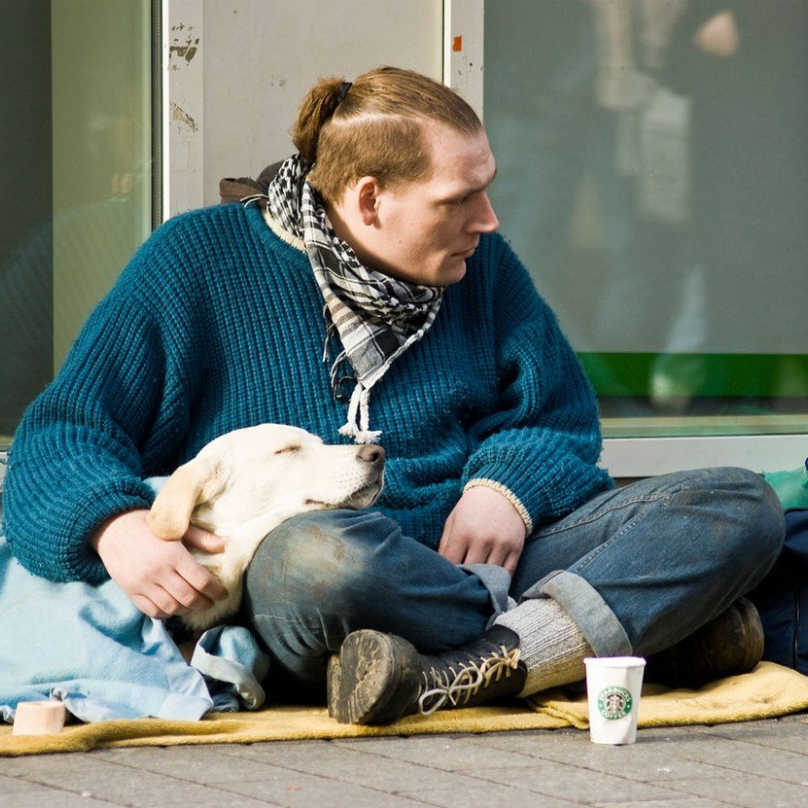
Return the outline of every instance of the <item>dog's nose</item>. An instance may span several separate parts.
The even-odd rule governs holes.
[[[384,462],[385,456],[385,450],[380,446],[369,444],[361,446],[358,452],[358,457],[365,462],[379,464]]]

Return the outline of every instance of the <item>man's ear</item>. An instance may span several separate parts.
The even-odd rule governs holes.
[[[177,469],[170,477],[158,494],[146,519],[151,530],[159,538],[165,541],[178,541],[182,539],[190,524],[192,514],[195,506],[209,498],[219,486],[218,475],[218,461],[212,458],[199,459],[195,458]]]
[[[370,226],[374,225],[377,220],[379,212],[379,198],[382,189],[377,179],[371,176],[361,177],[352,190],[354,195],[354,203],[363,224]]]

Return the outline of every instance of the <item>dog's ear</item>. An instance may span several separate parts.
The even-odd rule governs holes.
[[[159,538],[165,541],[177,541],[182,539],[188,529],[195,506],[211,495],[211,488],[217,477],[218,461],[212,458],[195,458],[177,469],[170,477],[158,494],[146,519],[152,532]]]

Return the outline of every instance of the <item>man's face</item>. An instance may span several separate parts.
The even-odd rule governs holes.
[[[430,124],[424,132],[431,152],[432,174],[425,180],[394,185],[379,192],[379,224],[370,265],[390,275],[413,283],[434,286],[445,286],[461,280],[466,271],[466,260],[472,256],[482,234],[495,231],[499,223],[485,191],[496,173],[495,161],[484,132],[469,136],[442,125]]]

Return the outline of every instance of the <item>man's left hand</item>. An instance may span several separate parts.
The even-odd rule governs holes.
[[[476,486],[466,491],[450,514],[445,524],[438,549],[439,553],[455,563],[487,563],[502,566],[513,575],[525,543],[525,524],[515,507],[504,495],[487,486]]]

